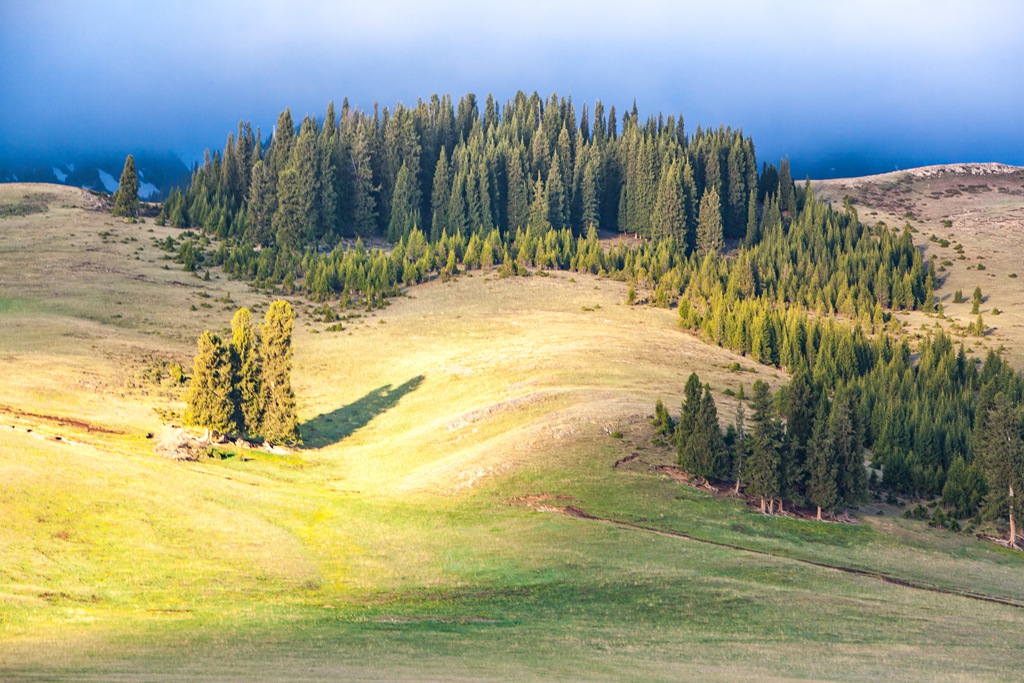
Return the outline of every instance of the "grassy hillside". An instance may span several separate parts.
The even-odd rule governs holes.
[[[657,396],[677,411],[686,377],[695,369],[713,388],[722,420],[731,420],[736,403],[722,392],[762,378],[777,386],[785,377],[683,334],[672,310],[626,306],[624,284],[567,273],[504,280],[486,272],[416,287],[382,311],[349,320],[339,333],[313,321],[312,306],[296,299],[295,385],[306,448],[285,456],[225,447],[220,457],[193,463],[172,462],[153,451],[170,415],[184,406],[166,376],[166,363],[188,363],[199,330],[225,328],[240,304],[265,312],[267,299],[215,273],[209,282],[183,272],[153,242],[177,231],[148,223],[126,224],[88,209],[88,196],[67,188],[0,185],[0,206],[46,205],[45,210],[0,212],[0,268],[0,678],[7,680],[475,680],[479,678],[557,680],[816,678],[913,680],[1018,679],[1018,647],[1024,632],[1024,557],[988,544],[868,509],[858,524],[830,525],[757,515],[739,501],[689,489],[647,467],[612,467],[633,453],[652,466],[672,456],[653,445],[647,417]]]
[[[980,285],[985,298],[981,311],[988,330],[984,340],[968,338],[968,342],[982,357],[987,349],[1004,347],[1016,368],[1024,367],[1024,285],[1019,278],[1024,277],[1020,246],[1024,240],[1024,169],[996,164],[966,164],[929,167],[860,178],[817,181],[813,184],[817,195],[840,207],[847,199],[852,200],[862,222],[871,225],[881,220],[894,228],[909,224],[915,232],[913,241],[923,249],[925,258],[935,257],[943,285],[938,294],[947,319],[938,323],[961,336],[976,316],[970,313],[972,291]],[[911,330],[934,326],[938,322],[920,313],[911,313],[904,318]],[[964,303],[952,303],[957,289],[963,291]]]

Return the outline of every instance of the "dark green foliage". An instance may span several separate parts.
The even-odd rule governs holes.
[[[133,155],[127,155],[120,179],[118,190],[114,193],[112,213],[117,216],[133,218],[138,216],[139,209],[138,180]]]
[[[391,207],[387,236],[390,241],[395,242],[409,234],[420,222],[420,201],[415,183],[407,165],[404,162],[397,176]]]
[[[186,422],[217,434],[228,434],[237,430],[236,411],[233,399],[232,374],[232,367],[229,347],[216,335],[207,331],[198,338],[198,352],[193,363],[193,375],[185,399],[188,406],[185,415]]]
[[[702,392],[699,377],[694,372],[689,379],[685,391],[686,397],[677,432],[677,440],[678,462],[681,469],[691,474],[709,479],[714,479],[726,473],[728,462],[728,456],[718,422],[717,407],[709,387],[704,386]]]
[[[652,423],[656,434],[672,438],[674,431],[674,423],[672,419],[660,398],[656,401],[655,410],[655,414]]]
[[[237,407],[235,419],[245,433],[251,436],[257,436],[261,434],[264,406],[262,363],[259,354],[259,337],[253,324],[251,312],[244,307],[236,312],[231,322],[232,331],[231,354],[233,378],[234,401]]]
[[[295,400],[291,385],[292,346],[291,339],[294,322],[294,311],[286,301],[275,301],[270,305],[260,330],[260,342],[259,353],[262,365],[262,378],[264,402],[261,430],[263,438],[276,443],[296,443],[299,439]]]
[[[959,455],[953,461],[948,471],[945,484],[942,491],[942,504],[952,507],[952,513],[955,518],[961,519],[971,517],[977,513],[987,491],[987,486],[983,472],[974,464],[967,464],[963,456]]]
[[[832,403],[827,430],[827,436],[833,450],[838,471],[837,482],[837,493],[839,501],[845,506],[855,505],[861,502],[867,493],[867,476],[863,454],[862,437],[857,420],[857,411],[853,391],[840,387]]]
[[[819,516],[822,510],[831,512],[839,502],[838,480],[839,476],[839,464],[836,451],[829,437],[829,400],[824,396],[818,403],[817,413],[813,421],[813,430],[807,445],[807,457],[806,462],[807,484],[806,495],[810,503],[818,508]]]
[[[745,419],[745,409],[742,400],[737,407],[736,418],[733,428],[733,437],[730,446],[730,474],[736,481],[735,491],[739,493],[744,475],[746,460],[749,454],[749,437],[746,430]],[[742,393],[742,383],[740,387]]]
[[[753,387],[753,410],[751,418],[751,434],[750,453],[746,462],[746,475],[748,482],[748,492],[761,498],[763,511],[765,499],[776,499],[781,493],[781,474],[780,469],[783,440],[782,427],[777,415],[768,386],[765,382],[758,380]]]
[[[838,505],[853,503],[863,494],[861,447],[870,448],[887,481],[905,468],[897,489],[937,496],[957,453],[970,465],[975,418],[1000,390],[1019,405],[1022,381],[995,355],[980,369],[942,333],[928,337],[913,347],[900,339],[892,309],[931,309],[937,284],[933,264],[923,262],[909,231],[862,224],[851,206],[835,210],[792,184],[788,161],[757,174],[752,141],[725,127],[686,134],[673,117],[641,120],[632,111],[620,119],[598,103],[587,126],[579,125],[567,100],[519,93],[503,107],[487,106],[481,118],[473,97],[463,98],[456,111],[449,96],[369,113],[330,107],[322,127],[308,117],[297,130],[289,112],[283,112],[268,149],[246,126],[195,170],[187,193],[172,193],[161,211],[165,221],[202,229],[201,237],[174,244],[180,261],[189,269],[219,267],[266,290],[278,288],[346,306],[375,308],[406,286],[434,277],[453,278],[462,269],[499,266],[505,275],[552,268],[604,274],[627,283],[639,300],[667,306],[679,301],[679,323],[708,340],[754,360],[805,375],[814,399],[792,389],[781,404],[787,426],[777,468],[778,495],[798,501],[808,494],[807,424],[801,416],[826,393],[835,394],[827,437],[842,442],[842,466],[837,473]],[[640,244],[603,246],[590,226],[638,233]],[[390,226],[394,249],[366,249],[358,236],[386,237]],[[735,257],[720,257],[723,235],[747,238]],[[692,421],[679,423],[682,432],[695,425],[704,391],[698,389]],[[429,240],[412,228],[429,219]],[[797,394],[800,410],[787,402]]]
[[[980,314],[980,306],[984,299],[980,286],[976,286],[972,296],[972,305],[971,314]]]
[[[1009,518],[1013,530],[1021,505],[1018,501],[1024,491],[1024,441],[1021,408],[1010,400],[1006,394],[1001,391],[994,396],[989,407],[980,414],[975,429],[975,458],[988,484],[988,491],[984,498],[983,514],[990,519]]]
[[[274,239],[272,220],[276,212],[276,199],[274,182],[269,170],[262,160],[257,160],[252,167],[247,208],[247,223],[245,235],[245,240],[254,245],[269,245]]]
[[[693,464],[689,458],[684,462],[683,452],[699,415],[702,392],[702,387],[699,377],[696,373],[691,373],[684,389],[684,399],[682,404],[680,417],[675,431],[675,435],[680,467],[685,469]]]
[[[701,199],[699,209],[696,238],[696,245],[697,253],[702,256],[710,254],[716,254],[722,250],[723,242],[722,221],[719,197],[713,186],[709,186]]]

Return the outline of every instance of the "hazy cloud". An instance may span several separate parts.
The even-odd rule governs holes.
[[[192,157],[206,147],[219,147],[241,118],[267,128],[286,105],[297,115],[322,112],[327,102],[348,96],[355,106],[411,102],[435,92],[494,94],[502,102],[520,89],[571,95],[578,104],[600,98],[623,109],[637,99],[642,112],[683,112],[688,126],[728,124],[753,134],[764,159],[788,153],[806,160],[858,150],[895,163],[952,160],[998,160],[1024,164],[1024,77],[1024,3],[998,0],[963,2],[946,0],[718,2],[462,2],[193,2],[162,3],[115,1],[101,4],[47,0],[0,3],[0,147],[19,149],[121,147],[170,148]]]

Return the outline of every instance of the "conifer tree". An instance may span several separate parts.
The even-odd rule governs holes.
[[[655,416],[652,422],[656,434],[672,438],[674,429],[674,423],[672,419],[660,398],[656,400],[655,411]]]
[[[231,360],[228,346],[216,335],[206,330],[198,339],[198,352],[193,363],[193,374],[185,399],[188,406],[184,417],[187,423],[203,428],[206,432],[205,438],[209,439],[211,434],[228,434],[237,429],[233,396]]]
[[[975,463],[968,465],[963,456],[958,454],[949,467],[942,493],[942,503],[953,508],[953,515],[957,518],[965,518],[973,516],[978,510],[987,492],[987,488],[984,475]]]
[[[709,479],[716,478],[722,473],[725,450],[718,422],[717,409],[709,386],[704,386],[702,395],[694,395],[697,403],[695,412],[689,408],[683,411],[694,416],[685,436],[685,441],[680,440],[678,449],[680,468],[692,474]]]
[[[701,198],[698,218],[696,247],[698,255],[702,256],[712,253],[718,253],[723,245],[723,237],[719,195],[713,187],[708,187]]]
[[[749,491],[761,498],[761,512],[772,512],[772,505],[766,511],[766,499],[772,504],[780,492],[779,469],[782,445],[782,436],[781,427],[777,418],[769,387],[765,382],[758,380],[753,387],[753,406],[751,438],[751,449],[746,464]]]
[[[782,480],[784,487],[784,495],[794,502],[800,502],[808,469],[808,444],[811,438],[815,419],[816,405],[814,389],[809,372],[804,368],[800,368],[794,375],[788,387],[784,412],[786,428],[786,445],[783,451]]]
[[[813,422],[813,430],[807,446],[806,470],[808,475],[807,488],[807,499],[817,507],[817,520],[822,520],[822,510],[832,511],[838,502],[838,491],[837,487],[838,469],[834,450],[828,436],[829,410],[829,400],[823,396],[818,404],[817,413]]]
[[[744,475],[744,469],[749,449],[748,436],[746,432],[745,419],[745,411],[742,397],[737,406],[735,425],[735,439],[733,444],[732,461],[732,474],[736,481],[734,492],[738,495],[740,492],[742,479]]]
[[[788,212],[791,217],[795,217],[797,208],[795,194],[795,187],[791,176],[789,160],[788,157],[783,159],[780,165],[778,177],[778,203],[780,211]]]
[[[757,195],[756,188],[752,188],[749,194],[747,212],[747,223],[744,243],[749,249],[760,240],[758,213],[757,208]]]
[[[249,188],[246,239],[254,245],[269,245],[274,239],[272,219],[276,210],[276,200],[273,182],[268,169],[262,160],[258,160],[252,166],[251,177]]]
[[[394,243],[408,235],[419,223],[419,215],[420,203],[414,180],[407,165],[403,162],[397,177],[393,194],[387,236],[388,240]]]
[[[127,155],[120,179],[118,190],[114,194],[114,204],[112,210],[113,215],[131,218],[137,217],[139,210],[138,180],[133,155]]]
[[[984,299],[980,286],[976,286],[972,296],[972,305],[971,314],[980,314],[980,306]]]
[[[529,198],[529,187],[523,166],[521,155],[518,151],[511,150],[508,156],[507,167],[507,191],[506,226],[509,232],[514,233],[517,229],[526,227],[531,216],[531,208]]]
[[[1006,516],[1010,525],[1009,542],[1014,547],[1017,543],[1016,519],[1022,506],[1018,501],[1024,494],[1024,441],[1022,437],[1021,410],[1002,391],[995,395],[989,409],[982,414],[975,428],[975,456],[988,484],[988,492],[984,500],[985,516],[992,519]]]
[[[262,378],[264,397],[264,410],[262,422],[262,434],[265,439],[273,442],[296,443],[300,438],[296,413],[295,397],[291,386],[292,352],[291,339],[294,323],[294,311],[288,302],[279,299],[270,305],[261,328],[260,355],[263,366]]]
[[[684,450],[690,434],[694,428],[699,413],[702,393],[702,386],[699,377],[696,373],[691,373],[685,386],[680,418],[675,431],[677,450],[680,467],[684,469],[691,464],[688,457],[684,460]]]
[[[837,391],[831,407],[828,429],[828,438],[835,452],[835,457],[838,464],[838,474],[837,485],[839,500],[844,507],[858,504],[867,493],[867,477],[864,461],[860,430],[856,421],[857,417],[852,393],[843,386]]]
[[[431,219],[430,236],[432,242],[436,242],[448,228],[448,209],[451,192],[448,163],[445,148],[442,146],[436,166],[432,185],[431,200]]]
[[[547,194],[543,184],[538,174],[537,180],[534,186],[532,203],[530,204],[529,219],[529,225],[533,232],[538,235],[544,235],[552,230],[552,225],[549,218],[550,214],[548,206]]]
[[[235,314],[231,322],[232,331],[231,352],[234,399],[237,405],[235,420],[246,434],[252,437],[260,435],[264,400],[261,361],[259,354],[259,339],[256,328],[253,324],[251,312],[246,308],[241,308]]]
[[[294,122],[289,107],[279,115],[275,128],[271,145],[267,155],[267,164],[272,176],[276,179],[288,163],[296,140]]]
[[[568,205],[561,169],[562,162],[559,157],[557,150],[552,157],[551,166],[545,188],[545,192],[548,208],[548,220],[553,228],[560,229],[566,226],[566,209]]]
[[[685,205],[680,168],[678,162],[673,162],[662,175],[659,184],[652,225],[654,236],[663,238],[674,237],[677,245],[685,245],[686,224]]]

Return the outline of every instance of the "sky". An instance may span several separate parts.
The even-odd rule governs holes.
[[[322,116],[328,102],[347,99],[361,109],[427,100],[432,93],[475,93],[481,103],[489,92],[502,104],[519,90],[572,97],[577,109],[598,99],[623,111],[636,101],[642,117],[660,112],[682,114],[687,128],[727,125],[752,135],[761,161],[790,156],[795,177],[858,174],[933,163],[992,161],[1024,165],[1024,3],[1019,0],[708,0],[704,2],[657,0],[579,1],[506,0],[501,2],[371,0],[324,2],[293,0],[138,2],[129,1],[0,0],[0,154],[49,154],[94,151],[174,151],[191,164],[208,148],[220,148],[241,119],[268,131],[286,106],[298,120],[307,113]]]

